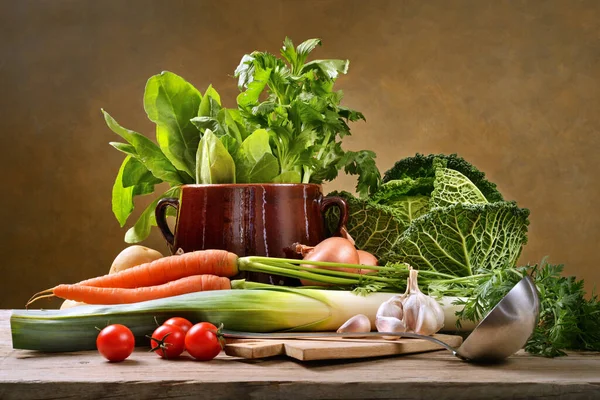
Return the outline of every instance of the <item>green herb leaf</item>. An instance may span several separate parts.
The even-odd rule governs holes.
[[[144,108],[150,120],[156,123],[157,127],[156,134],[160,149],[175,167],[193,176],[195,169],[195,155],[200,137],[199,130],[189,121],[197,115],[201,100],[201,94],[195,87],[176,74],[166,71],[150,78],[147,82],[144,97]]]
[[[315,71],[319,77],[333,80],[337,78],[341,74],[345,74],[348,72],[349,62],[348,60],[313,60],[313,61],[306,63],[300,72],[305,73],[311,71]]]
[[[246,108],[253,105],[257,103],[260,95],[266,86],[271,75],[271,69],[264,69],[257,67],[254,74],[252,82],[249,83],[247,89],[243,92],[238,95],[237,100],[239,107]]]
[[[198,146],[196,158],[196,182],[200,184],[236,183],[236,166],[233,159],[223,144],[215,134],[208,128]]]
[[[284,40],[283,46],[281,50],[280,49],[281,54],[284,58],[290,65],[293,69],[297,64],[297,55],[296,50],[292,41],[288,36]]]
[[[254,73],[254,64],[255,58],[251,55],[245,54],[242,58],[239,64],[236,68],[234,72],[234,76],[238,78],[238,89],[243,91],[252,80]]]
[[[357,191],[361,197],[365,197],[369,194],[375,193],[380,184],[381,176],[375,162],[375,153],[371,151],[364,150],[356,152],[349,151],[345,153],[339,164],[344,166],[344,171],[348,174],[354,174],[359,176],[356,188]]]
[[[300,66],[304,64],[306,60],[308,55],[318,46],[322,44],[320,39],[309,39],[299,44],[296,51],[297,53],[297,64]]]

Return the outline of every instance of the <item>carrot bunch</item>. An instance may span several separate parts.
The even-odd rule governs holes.
[[[220,290],[231,289],[231,283],[229,278],[238,274],[238,258],[236,254],[221,250],[202,250],[162,258],[127,269],[114,274],[109,274],[79,282],[75,284],[62,284],[35,294],[27,303],[26,307],[35,301],[44,298],[56,296],[65,299],[83,302],[90,304],[114,304],[133,303],[184,294],[199,291]]]

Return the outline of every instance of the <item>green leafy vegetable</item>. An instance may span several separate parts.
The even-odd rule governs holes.
[[[459,172],[468,178],[482,193],[489,202],[503,201],[503,197],[497,189],[495,184],[487,180],[484,173],[480,171],[474,166],[455,154],[448,155],[440,154],[431,154],[426,156],[421,154],[417,154],[412,157],[405,158],[395,163],[393,167],[386,171],[383,177],[383,183],[395,180],[400,180],[404,178],[435,178],[436,171],[440,167],[448,168]]]
[[[438,168],[436,171],[436,176],[433,193],[431,193],[432,207],[442,207],[450,205],[463,203],[468,204],[484,204],[489,202],[481,191],[464,175],[458,171],[447,168]]]
[[[255,52],[244,56],[235,71],[241,93],[237,97],[237,108],[224,108],[219,94],[210,84],[203,95],[193,85],[174,73],[166,71],[151,77],[146,84],[143,101],[148,119],[156,124],[156,144],[143,135],[123,127],[103,110],[107,125],[128,143],[110,142],[112,146],[126,155],[113,186],[112,207],[119,224],[123,227],[134,208],[134,196],[152,194],[157,183],[166,182],[174,189],[189,183],[319,183],[334,179],[340,170],[358,176],[357,190],[363,197],[379,185],[381,177],[374,161],[375,154],[370,151],[345,152],[341,147],[341,138],[350,134],[348,122],[366,119],[361,113],[341,105],[342,91],[332,91],[339,74],[347,74],[348,60],[315,60],[307,62],[308,55],[322,42],[318,39],[310,39],[295,47],[290,39],[286,37],[281,53],[283,59],[267,52]],[[155,223],[151,209],[147,208],[126,235],[125,240],[131,243],[144,240]]]
[[[208,128],[199,143],[196,158],[196,183],[202,184],[235,183],[235,164],[233,159],[225,147],[216,135]]]
[[[175,197],[179,197],[180,187],[176,186],[169,189],[156,199],[149,205],[146,208],[133,226],[126,232],[125,239],[126,243],[137,243],[147,238],[150,233],[151,227],[157,225],[155,215],[155,209],[158,202],[161,198]]]
[[[147,83],[144,96],[144,108],[150,120],[156,123],[157,140],[163,153],[177,169],[187,172],[190,176],[194,176],[195,166],[195,156],[200,138],[199,132],[190,120],[197,115],[201,100],[200,92],[192,85],[177,75],[169,72],[163,72],[150,78]]]
[[[478,184],[487,191],[490,199],[503,198],[477,169],[458,156],[435,155],[425,156],[418,155],[399,162],[385,174],[384,183],[367,199],[360,201],[348,193],[341,193],[349,205],[348,232],[355,240],[358,247],[374,254],[383,262],[408,263],[420,269],[424,268],[458,276],[469,275],[480,269],[515,264],[527,239],[528,210],[519,208],[513,203],[501,201],[490,202],[479,187],[465,175],[463,171],[477,179]],[[329,219],[331,225],[335,218],[332,213]],[[452,169],[457,166],[461,171]]]
[[[419,269],[428,269],[456,276],[468,276],[482,271],[515,266],[523,246],[527,241],[527,231],[529,210],[518,208],[515,203],[503,202],[486,204],[476,204],[460,203],[445,207],[434,208],[422,216],[414,220],[393,246],[386,259],[395,262],[405,262]]]
[[[315,60],[306,62],[309,53],[322,43],[317,39],[307,40],[295,48],[291,40],[287,37],[280,52],[283,59],[266,52],[254,52],[244,56],[235,71],[241,93],[237,99],[241,114],[244,118],[271,133],[274,157],[279,161],[281,172],[274,180],[279,182],[289,179],[306,183],[320,183],[335,179],[341,169],[350,174],[358,174],[357,192],[363,196],[374,191],[380,183],[380,174],[374,162],[375,154],[369,151],[345,152],[341,146],[341,138],[351,133],[347,122],[365,118],[361,113],[341,106],[342,92],[333,90],[334,83],[340,74],[346,74],[348,70],[348,60]]]
[[[275,177],[279,174],[279,164],[276,158],[272,155],[269,143],[269,135],[267,131],[263,129],[258,129],[246,138],[243,142],[240,148],[236,153],[237,167],[237,181],[241,183],[260,182],[272,182]]]
[[[178,185],[192,182],[185,174],[175,168],[157,145],[149,139],[139,133],[130,130],[122,127],[108,113],[103,110],[105,120],[110,129],[119,135],[128,142],[135,150],[135,157],[157,178],[167,182],[173,185]]]

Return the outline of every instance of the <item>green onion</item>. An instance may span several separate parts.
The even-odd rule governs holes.
[[[95,349],[95,342],[99,329],[111,324],[119,323],[129,327],[136,338],[136,345],[147,345],[148,339],[144,336],[151,334],[157,325],[174,316],[184,317],[193,322],[207,321],[218,325],[222,323],[226,329],[255,332],[269,332],[290,330],[303,331],[334,331],[354,314],[364,314],[370,317],[373,323],[379,305],[395,293],[372,293],[366,296],[360,296],[348,291],[278,287],[233,280],[232,285],[236,290],[227,290],[200,292],[136,303],[115,305],[85,305],[63,310],[14,310],[10,319],[13,345],[14,349],[27,349],[51,352],[89,350]]]

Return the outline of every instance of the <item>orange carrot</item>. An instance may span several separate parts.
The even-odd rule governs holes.
[[[65,299],[83,302],[90,304],[119,304],[132,303],[168,297],[199,291],[222,290],[231,289],[231,284],[229,278],[206,274],[189,276],[163,284],[136,288],[110,288],[87,286],[76,284],[62,284],[47,290],[36,295],[27,303],[28,305],[39,298],[56,296]]]
[[[85,280],[77,284],[81,285],[108,288],[134,288],[159,285],[188,276],[209,274],[224,277],[232,277],[238,274],[237,255],[223,250],[201,250],[192,252],[160,258],[156,260],[133,267],[114,274],[110,274]]]

